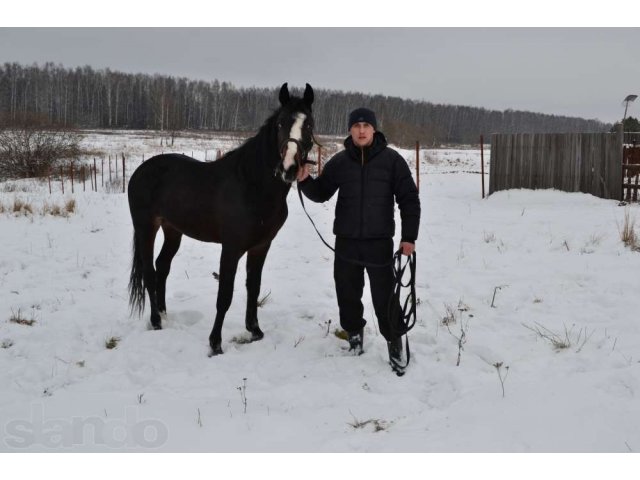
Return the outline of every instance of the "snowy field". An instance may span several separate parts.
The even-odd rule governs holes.
[[[640,253],[631,251],[619,240],[625,214],[640,223],[640,208],[583,194],[548,191],[504,191],[482,200],[479,149],[422,151],[421,198],[423,214],[417,248],[418,323],[410,333],[412,360],[406,375],[399,379],[389,369],[385,342],[378,331],[368,290],[365,286],[365,354],[354,358],[347,353],[347,343],[333,333],[339,326],[332,274],[332,253],[321,244],[302,210],[294,189],[288,197],[290,216],[273,244],[265,265],[261,296],[269,296],[258,312],[265,339],[249,345],[244,327],[245,291],[244,259],[239,266],[233,303],[223,327],[223,356],[208,358],[208,337],[214,318],[220,246],[184,239],[173,264],[167,287],[168,317],[161,332],[148,330],[148,309],[143,318],[129,317],[127,292],[132,233],[125,194],[83,191],[79,185],[62,195],[59,185],[26,181],[0,183],[0,385],[0,451],[62,452],[159,451],[201,452],[640,452]],[[144,133],[92,134],[85,139],[98,149],[138,158],[169,150]],[[175,150],[204,159],[205,153],[238,145],[235,139],[178,138]],[[330,241],[334,200],[322,205],[306,203],[319,228]],[[63,213],[70,198],[76,201],[69,215],[43,214],[45,206],[59,205]],[[31,206],[31,211],[12,212],[16,199]],[[414,152],[401,150],[414,170]]]

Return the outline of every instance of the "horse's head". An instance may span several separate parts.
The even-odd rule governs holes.
[[[314,124],[311,106],[314,99],[313,88],[307,83],[303,98],[291,97],[289,93],[287,83],[283,83],[279,96],[281,107],[276,117],[277,127],[277,143],[279,147],[281,160],[276,168],[276,172],[286,183],[291,183],[295,180],[299,168],[307,161],[307,157],[314,144],[313,132]]]

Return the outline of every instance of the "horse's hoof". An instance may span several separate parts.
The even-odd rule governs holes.
[[[224,353],[220,345],[215,345],[217,346],[209,346],[211,347],[208,356],[211,357],[223,354]]]
[[[255,328],[257,329],[251,330],[251,341],[257,341],[261,340],[264,336],[264,334],[261,330],[260,328]]]
[[[153,330],[158,330],[162,329],[162,318],[160,314],[158,313],[152,313],[150,317],[150,323]]]

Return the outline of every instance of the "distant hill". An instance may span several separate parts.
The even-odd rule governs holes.
[[[16,63],[5,63],[0,68],[0,114],[5,125],[16,123],[26,116],[38,116],[47,122],[85,128],[106,128],[180,130],[255,131],[277,106],[278,85],[270,88],[237,88],[229,82],[195,80],[172,76],[124,73],[105,69],[96,70],[89,66],[72,69],[50,63],[27,66]],[[314,86],[316,97],[314,108],[317,133],[324,134],[346,135],[347,113],[359,106],[368,106],[377,112],[380,129],[396,144],[409,145],[417,140],[426,145],[445,143],[477,143],[481,134],[512,132],[601,132],[610,130],[611,125],[595,120],[511,110],[498,111],[466,106],[436,104],[395,97],[322,89]]]

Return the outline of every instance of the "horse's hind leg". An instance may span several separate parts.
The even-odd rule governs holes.
[[[220,260],[220,267],[219,282],[217,300],[217,312],[213,328],[209,338],[209,342],[211,347],[211,355],[215,355],[223,353],[221,346],[221,331],[225,316],[231,304],[233,293],[235,277],[237,269],[238,262],[243,252],[234,247],[223,244]]]
[[[143,275],[144,285],[149,297],[151,314],[150,319],[152,327],[156,330],[161,329],[161,318],[158,310],[156,284],[156,274],[153,263],[154,244],[157,231],[159,227],[155,222],[150,222],[142,226],[136,226],[136,235],[140,250],[143,269]]]
[[[166,283],[170,270],[171,263],[180,246],[182,233],[169,226],[163,225],[164,243],[155,263],[156,267],[156,289],[157,305],[158,309],[161,314],[166,313]]]
[[[266,243],[253,248],[248,251],[246,264],[247,274],[246,284],[247,292],[247,304],[245,321],[246,329],[251,333],[253,341],[262,339],[264,335],[259,326],[257,312],[257,304],[260,291],[262,271],[271,242]]]

